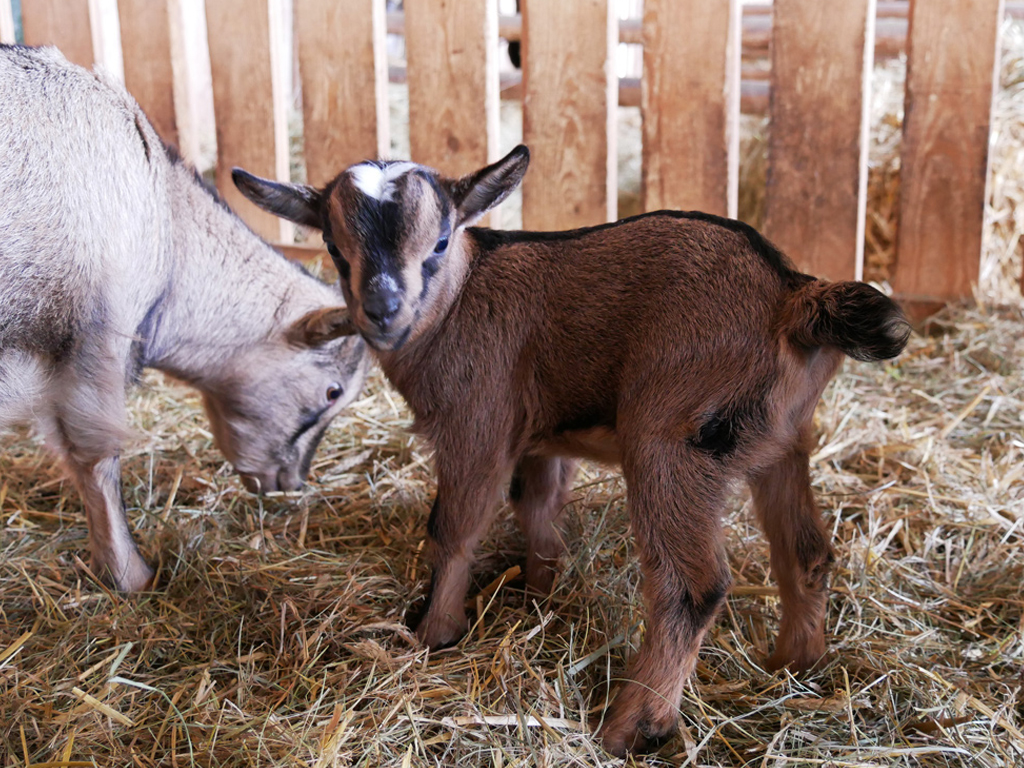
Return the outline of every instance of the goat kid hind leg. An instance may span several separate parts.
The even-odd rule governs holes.
[[[526,581],[528,589],[538,595],[545,596],[550,593],[558,570],[558,561],[566,546],[557,525],[569,497],[578,464],[576,460],[554,457],[524,456],[517,463],[510,486],[510,499],[527,540]]]
[[[824,627],[827,609],[828,582],[834,556],[830,541],[813,496],[809,468],[810,449],[813,444],[813,430],[809,421],[799,429],[799,437],[780,459],[749,478],[755,509],[770,546],[771,569],[779,586],[782,611],[782,618],[776,647],[766,663],[773,671],[787,666],[794,672],[810,669],[824,657],[826,650]]]
[[[695,668],[702,639],[726,596],[731,580],[721,541],[721,514],[727,483],[720,461],[680,441],[659,441],[648,438],[641,446],[624,451],[623,468],[626,481],[630,520],[638,548],[643,579],[642,588],[647,616],[643,643],[598,732],[606,749],[614,755],[650,750],[675,733],[680,700],[686,683]]]

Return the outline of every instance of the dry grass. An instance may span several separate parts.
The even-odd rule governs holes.
[[[421,595],[428,570],[420,555],[432,491],[428,458],[406,434],[408,415],[380,379],[329,434],[315,468],[316,482],[298,496],[261,500],[245,493],[211,444],[196,397],[154,374],[133,397],[137,439],[123,461],[127,499],[138,538],[161,571],[161,591],[138,597],[115,596],[96,585],[84,568],[85,525],[78,497],[33,439],[16,439],[2,456],[0,551],[0,753],[3,766],[76,760],[108,765],[614,765],[578,723],[599,712],[642,633],[636,566],[626,520],[623,485],[615,473],[590,467],[580,481],[567,518],[571,552],[554,596],[541,605],[525,602],[520,583],[488,591],[487,584],[521,560],[522,546],[507,513],[484,547],[477,573],[476,625],[459,647],[430,655],[416,644],[404,622]],[[1024,760],[1020,669],[1024,648],[1024,448],[1023,313],[1010,309],[949,311],[892,367],[850,364],[827,392],[817,415],[822,436],[814,464],[815,487],[839,551],[828,624],[833,657],[824,671],[801,679],[766,673],[761,666],[777,624],[777,606],[763,543],[741,492],[726,519],[735,591],[707,641],[695,679],[683,702],[680,734],[649,765],[1007,766]]]
[[[522,561],[522,544],[507,513],[485,543],[473,590],[476,624],[457,648],[430,655],[417,645],[405,622],[417,610],[428,571],[420,552],[433,489],[428,457],[408,434],[405,406],[378,378],[327,437],[314,468],[315,482],[299,495],[262,499],[246,494],[211,442],[196,396],[152,374],[132,397],[136,438],[123,460],[126,499],[142,549],[160,565],[160,591],[132,598],[112,594],[97,585],[85,569],[85,523],[78,497],[37,442],[24,434],[6,442],[0,463],[0,765],[199,766],[608,766],[624,764],[605,755],[582,723],[600,712],[643,633],[637,575],[619,475],[591,466],[580,479],[566,525],[571,551],[553,597],[540,605],[526,602],[520,582],[491,583]],[[815,487],[838,552],[828,624],[832,657],[822,671],[799,679],[762,669],[779,617],[765,546],[740,488],[725,521],[736,589],[706,642],[697,673],[682,703],[679,736],[641,764],[719,766],[1007,766],[1024,764],[1024,546],[1024,311],[1015,293],[1024,218],[1023,34],[1014,26],[1008,44],[994,126],[992,192],[980,309],[947,309],[892,367],[848,363],[817,411],[821,437],[813,468]],[[899,111],[898,72],[876,83],[876,93],[891,100],[876,115],[868,273],[883,278],[891,249]],[[758,216],[758,125],[745,144],[745,212]]]

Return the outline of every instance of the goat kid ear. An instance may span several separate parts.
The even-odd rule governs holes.
[[[297,346],[317,347],[340,337],[354,335],[359,333],[351,320],[347,307],[333,307],[311,311],[294,323],[286,333],[286,337],[289,342]]]
[[[320,214],[322,196],[319,190],[309,186],[279,182],[261,178],[236,167],[232,171],[232,180],[241,193],[260,208],[285,219],[318,230],[322,230],[322,222]]]
[[[457,226],[465,226],[473,223],[489,210],[504,200],[521,182],[528,168],[530,156],[528,148],[524,145],[519,145],[503,158],[495,163],[460,179],[453,184],[452,193],[457,209]]]

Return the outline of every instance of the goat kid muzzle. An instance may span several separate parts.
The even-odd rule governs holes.
[[[377,274],[369,280],[361,298],[362,315],[366,319],[362,331],[364,337],[373,348],[380,349],[394,349],[401,345],[408,336],[409,329],[399,321],[402,314],[403,304],[402,290],[393,276],[386,274]]]

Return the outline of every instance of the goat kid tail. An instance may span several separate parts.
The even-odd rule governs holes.
[[[798,288],[786,299],[781,312],[782,331],[797,345],[808,348],[828,345],[836,347],[852,358],[864,361],[876,361],[894,358],[905,348],[911,331],[910,325],[897,303],[866,283],[849,281],[831,283],[812,279]]]

